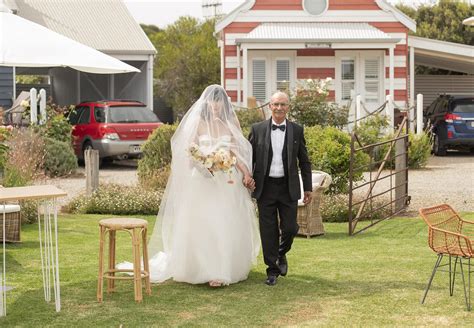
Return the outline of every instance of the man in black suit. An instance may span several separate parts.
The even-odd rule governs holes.
[[[288,268],[286,254],[291,248],[294,239],[299,229],[296,219],[297,213],[297,201],[301,196],[298,166],[301,172],[304,194],[303,202],[307,205],[311,200],[312,183],[311,174],[311,165],[306,148],[303,127],[286,119],[289,108],[289,99],[286,93],[278,92],[271,97],[270,106],[273,118],[253,125],[250,133],[249,140],[253,149],[253,178],[255,182],[255,188],[252,196],[257,199],[259,214],[259,221],[264,260],[267,267],[267,275],[266,284],[272,286],[276,284],[278,275],[286,276]]]

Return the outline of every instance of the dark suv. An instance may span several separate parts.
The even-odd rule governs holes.
[[[447,149],[456,148],[467,148],[474,152],[474,97],[465,95],[440,95],[433,103],[424,110],[424,116],[425,126],[430,127],[433,134],[433,153],[438,156],[445,156]]]
[[[137,101],[123,100],[109,100],[105,101],[89,101],[78,104],[68,118],[73,127],[73,145],[75,152],[79,159],[83,159],[84,150],[90,148],[99,150],[99,156],[101,160],[105,158],[116,158],[123,159],[129,157],[137,157],[141,155],[141,146],[152,132],[162,124],[158,119],[156,115],[142,103]]]

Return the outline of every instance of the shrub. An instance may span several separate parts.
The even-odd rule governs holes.
[[[250,129],[252,125],[261,121],[264,120],[264,115],[261,109],[243,109],[241,110],[237,110],[236,113],[237,116],[241,127],[244,133],[244,131],[246,131],[250,132]],[[243,134],[248,137],[248,132],[247,134]]]
[[[411,133],[409,135],[408,166],[413,169],[417,169],[425,167],[430,156],[432,147],[430,136],[428,133],[424,132],[424,133],[420,135],[416,135]]]
[[[317,125],[324,126],[331,126],[342,127],[347,124],[348,112],[348,108],[344,107],[339,107],[337,104],[328,102],[327,98],[329,94],[328,85],[331,79],[321,80],[314,80],[308,79],[305,84],[300,84],[291,94],[289,117],[299,124],[306,126],[313,126]]]
[[[142,214],[144,215],[157,214],[161,200],[162,192],[158,191],[152,191],[146,190],[138,186],[127,186],[116,184],[102,184],[89,198],[85,195],[80,195],[73,199],[64,209],[67,212],[87,214],[108,214],[119,215]]]
[[[8,143],[8,154],[5,162],[4,177],[3,185],[7,187],[15,187],[27,185],[37,177],[41,171],[44,161],[44,142],[41,136],[31,129],[23,129],[19,130],[14,130]]]
[[[43,132],[41,134],[49,138],[64,142],[70,145],[72,144],[72,127],[65,117],[61,113],[52,117],[47,121],[45,125],[41,127]]]
[[[378,114],[376,114],[363,120],[357,128],[357,132],[356,132],[360,142],[364,145],[368,145],[382,141],[384,134],[384,130],[389,126],[389,122],[385,116]]]
[[[320,207],[321,216],[324,222],[349,222],[349,203],[347,194],[337,194],[335,195],[323,195]],[[373,212],[371,218],[363,218],[363,220],[378,220],[388,216],[390,213],[390,206],[383,207]],[[377,198],[373,200],[372,208],[376,209],[390,202],[390,199]],[[355,217],[360,206],[360,204],[353,207],[353,217]],[[356,196],[353,202],[358,202],[362,200],[360,196]],[[368,209],[368,204],[364,209],[364,213],[367,213]]]
[[[395,135],[391,134],[384,134],[384,130],[388,127],[388,122],[384,116],[378,115],[374,115],[361,123],[357,130],[357,134],[359,139],[363,145],[367,145],[385,141],[392,139]],[[409,134],[408,165],[409,168],[416,169],[425,167],[431,152],[432,145],[428,134],[425,132],[420,136],[410,133]],[[366,149],[366,153],[372,155],[374,163],[375,162],[381,161],[390,147],[389,143]],[[392,160],[385,163],[385,168],[394,168],[395,147],[393,147],[391,154]]]
[[[161,188],[165,185],[168,177],[170,170],[165,168],[171,164],[171,139],[177,127],[177,123],[173,125],[162,125],[152,133],[142,147],[143,152],[143,156],[138,163],[138,174],[139,182],[142,187],[156,190]]]
[[[45,173],[49,176],[53,177],[58,176],[62,176],[67,175],[74,171],[77,167],[77,159],[75,155],[72,147],[70,143],[65,142],[50,138],[45,138],[45,158],[44,165]]]
[[[7,160],[8,147],[6,143],[9,138],[10,138],[13,128],[12,126],[4,127],[5,126],[0,126],[0,170],[2,173],[2,178],[3,176],[3,172],[6,160]]]
[[[305,129],[305,135],[309,157],[311,161],[313,170],[320,170],[332,175],[333,182],[329,188],[329,193],[344,193],[348,191],[349,175],[350,153],[350,138],[348,134],[333,127],[327,127],[314,126]],[[356,159],[355,167],[360,167],[368,162],[368,157],[365,153],[358,152]],[[362,180],[362,172],[354,172],[354,182]]]
[[[37,222],[38,216],[37,204],[35,201],[27,200],[23,200],[25,201],[20,201],[21,213],[21,219],[22,223],[29,224],[31,224]]]

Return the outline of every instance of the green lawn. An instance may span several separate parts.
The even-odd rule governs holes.
[[[145,296],[142,304],[134,304],[132,282],[118,281],[116,294],[104,295],[104,302],[100,305],[96,300],[98,237],[98,220],[104,217],[96,215],[65,215],[60,217],[59,229],[60,243],[60,265],[62,312],[55,313],[54,304],[44,303],[40,265],[37,225],[23,225],[23,244],[7,246],[7,285],[16,287],[7,294],[7,318],[0,318],[0,326],[116,326],[229,326],[318,326],[429,326],[452,325],[474,326],[474,313],[466,312],[460,276],[456,283],[454,297],[449,296],[447,273],[440,272],[435,279],[425,305],[420,305],[419,301],[436,257],[427,246],[427,230],[420,218],[397,218],[383,222],[355,237],[347,237],[347,224],[325,224],[326,236],[311,239],[297,238],[289,255],[289,275],[280,279],[274,288],[264,285],[264,265],[260,256],[258,265],[251,272],[248,281],[215,290],[203,285],[191,285],[172,282],[152,286],[153,296]],[[123,233],[119,237],[118,261],[126,259],[130,249],[129,236]],[[145,217],[152,223],[155,217]],[[474,219],[474,212],[466,217]]]

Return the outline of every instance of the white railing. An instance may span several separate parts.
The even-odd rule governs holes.
[[[40,89],[39,94],[35,88],[30,88],[30,124],[37,124],[41,125],[45,124],[47,120],[46,105],[46,92],[44,89]],[[38,101],[39,103],[39,112],[40,116],[38,120]]]

